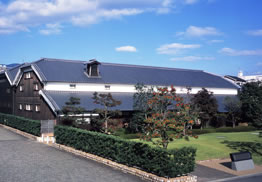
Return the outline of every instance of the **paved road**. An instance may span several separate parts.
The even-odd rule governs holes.
[[[262,180],[262,173],[258,174],[256,174],[245,176],[239,177],[235,177],[221,180],[213,181],[214,182],[261,182]]]
[[[236,175],[234,175],[220,171],[215,169],[209,168],[205,166],[201,165],[196,165],[196,167],[195,171],[190,174],[192,174],[197,176],[197,178],[198,182],[209,182],[214,180],[218,180],[221,179],[234,177]]]
[[[23,137],[0,127],[0,182],[105,182],[142,182],[142,180],[135,176],[127,174],[90,160],[76,156],[72,154],[62,151],[56,149],[43,144],[41,144]]]

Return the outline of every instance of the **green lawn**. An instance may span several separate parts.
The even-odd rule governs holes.
[[[190,142],[183,139],[175,140],[169,144],[168,149],[179,148],[186,146],[191,146],[197,148],[197,153],[196,160],[202,160],[222,158],[228,158],[230,153],[245,150],[251,151],[253,159],[256,164],[262,165],[262,138],[253,133],[259,133],[254,131],[252,132],[245,132],[223,133],[212,133],[200,135],[198,139],[190,138]],[[139,141],[137,138],[135,141]]]

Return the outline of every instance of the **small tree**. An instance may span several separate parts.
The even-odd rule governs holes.
[[[156,92],[154,90],[152,98],[149,99],[147,103],[148,107],[148,117],[144,120],[147,124],[142,139],[149,141],[156,145],[161,146],[166,149],[167,149],[169,142],[176,138],[180,138],[184,137],[188,140],[188,136],[192,136],[192,132],[188,132],[188,128],[194,123],[194,119],[190,114],[190,105],[183,102],[183,98],[176,95],[175,89],[171,85],[171,89],[165,88],[158,88]],[[153,140],[154,137],[160,137],[160,139]],[[170,134],[169,131],[173,131],[173,134]]]
[[[256,127],[261,128],[262,126],[262,83],[260,82],[251,82],[253,83],[248,83],[243,86],[239,95],[242,103],[241,109],[242,111],[242,116],[244,120],[250,122]]]
[[[218,107],[216,98],[213,96],[214,95],[204,88],[203,88],[196,94],[195,94],[191,101],[193,105],[195,105],[198,109],[199,113],[199,117],[201,121],[201,128],[204,127],[208,126],[207,125],[216,114],[217,112]]]
[[[237,117],[240,115],[241,111],[241,100],[240,102],[239,98],[235,97],[231,97],[227,96],[226,98],[225,96],[224,103],[225,109],[228,113],[228,114],[231,119],[233,126],[234,129],[236,125]]]
[[[133,116],[128,126],[129,130],[131,130],[131,132],[143,132],[144,125],[146,124],[145,121],[145,120],[148,116],[148,111],[149,107],[147,103],[150,98],[152,98],[153,88],[149,88],[143,84],[139,83],[136,85],[135,86],[136,92],[133,97],[133,110],[135,111],[133,114]]]
[[[79,106],[80,104],[80,98],[75,97],[71,97],[68,99],[70,100],[65,103],[65,106],[63,106],[62,111],[64,115],[64,117],[62,119],[62,123],[65,125],[71,125],[75,122],[76,118],[75,119],[74,115],[79,114],[81,114],[85,109]]]
[[[99,114],[101,118],[100,117],[102,123],[104,123],[104,127],[103,132],[108,133],[108,123],[111,117],[116,115],[120,115],[121,113],[120,111],[116,110],[110,110],[114,107],[121,105],[121,101],[116,100],[112,97],[111,93],[103,94],[99,94],[96,92],[95,92],[92,99],[93,99],[95,104],[98,104],[102,106],[102,108],[100,109],[95,109],[95,112]]]

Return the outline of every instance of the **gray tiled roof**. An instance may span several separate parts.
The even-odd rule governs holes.
[[[68,101],[70,97],[75,97],[80,98],[81,105],[79,105],[89,111],[91,111],[97,108],[101,108],[101,106],[94,103],[92,98],[94,92],[77,92],[57,91],[49,91],[43,90],[44,93],[53,105],[57,111],[61,110],[64,105],[65,107],[65,102],[67,102]],[[133,93],[111,93],[114,99],[119,100],[123,103],[122,104],[112,109],[117,109],[123,111],[132,111],[133,109]],[[236,96],[228,95],[213,95],[216,97],[218,104],[218,111],[221,112],[225,112],[223,102],[225,97],[228,96],[234,97]],[[180,95],[184,97],[186,96],[184,95]]]
[[[102,106],[95,104],[93,99],[92,99],[94,92],[78,92],[58,91],[49,91],[43,90],[44,93],[53,105],[57,111],[61,110],[70,97],[75,97],[80,98],[80,99],[81,104],[79,105],[89,111],[93,110],[97,108],[102,108]],[[124,111],[128,111],[133,110],[133,93],[111,93],[114,99],[118,100],[122,102],[121,105],[113,108],[116,109]]]
[[[12,68],[6,70],[7,73],[9,78],[10,78],[10,81],[13,82],[16,76],[16,75],[18,72],[20,68],[23,64],[19,64],[21,65],[18,65]]]
[[[82,61],[59,60],[57,59],[45,59],[47,58],[34,62],[34,64],[40,75],[43,81],[58,82],[86,83],[95,83],[118,84],[130,84],[134,85],[138,83],[143,83],[147,85],[157,85],[166,86],[170,85],[179,86],[202,87],[211,88],[232,88],[237,89],[238,87],[232,83],[219,76],[208,73],[200,70],[196,70],[180,69],[172,68],[152,67],[146,66],[126,65],[120,64],[102,63],[99,65],[100,77],[98,78],[92,78],[88,77],[85,73],[85,64],[88,62]]]

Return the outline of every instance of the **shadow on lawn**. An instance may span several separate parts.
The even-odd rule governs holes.
[[[242,142],[228,141],[226,140],[220,143],[225,144],[226,144],[226,146],[232,149],[239,151],[239,152],[244,151],[248,151],[255,155],[257,155],[262,156],[262,143],[256,142]]]

